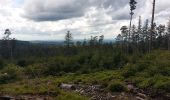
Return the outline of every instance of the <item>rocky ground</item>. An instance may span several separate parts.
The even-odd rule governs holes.
[[[0,100],[53,100],[53,98],[47,95],[20,95],[16,96],[6,95],[1,95],[0,98]]]
[[[93,100],[170,100],[170,94],[166,94],[166,96],[157,96],[156,98],[152,98],[143,91],[134,87],[133,85],[127,85],[127,88],[129,92],[113,93],[110,92],[106,90],[106,89],[99,85],[83,85],[67,84],[61,84],[59,87],[64,90],[67,91],[71,91],[79,94],[85,96],[89,97]],[[47,95],[26,95],[14,96],[4,95],[0,95],[0,100],[53,100],[53,98]]]
[[[132,86],[128,85],[128,87],[129,91],[133,91],[132,93],[128,92],[130,93],[123,92],[119,93],[112,93],[103,88],[101,87],[103,86],[97,85],[93,85],[89,86],[83,85],[75,85],[65,84],[60,86],[62,89],[69,90],[73,91],[81,95],[87,96],[91,98],[93,100],[147,100],[151,99],[145,94],[141,92],[143,91],[138,90],[134,90],[136,89]]]
[[[63,84],[65,85],[60,85],[60,89],[61,88],[67,91],[70,90],[75,92],[81,95],[87,96],[91,98],[93,100],[170,100],[170,93],[168,94],[169,93],[162,95],[157,95],[153,97],[152,97],[148,94],[146,93],[142,90],[137,88],[131,84],[128,84],[127,87],[127,91],[129,92],[113,93],[108,91],[104,88],[101,87],[103,86],[97,85],[81,85],[67,84]]]

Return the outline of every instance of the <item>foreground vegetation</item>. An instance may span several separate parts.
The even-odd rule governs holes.
[[[106,54],[101,51],[103,48],[97,50],[92,48],[91,51],[87,51],[80,48],[81,52],[80,51],[76,54],[65,56],[56,56],[48,57],[48,59],[36,57],[35,61],[30,58],[14,60],[9,64],[6,60],[1,60],[0,81],[1,85],[0,86],[0,92],[4,94],[10,94],[17,95],[28,94],[37,95],[35,94],[43,95],[47,95],[50,90],[50,95],[52,95],[60,100],[67,100],[67,98],[74,98],[71,100],[85,100],[89,98],[83,97],[75,93],[67,91],[67,92],[57,88],[60,83],[82,84],[85,85],[102,85],[107,91],[114,92],[123,92],[121,91],[127,92],[127,84],[131,83],[135,86],[145,91],[149,96],[155,96],[159,94],[162,95],[170,92],[170,60],[170,52],[165,50],[157,50],[150,54],[135,54],[131,55],[123,54],[119,52],[112,52],[110,48],[106,49]]]

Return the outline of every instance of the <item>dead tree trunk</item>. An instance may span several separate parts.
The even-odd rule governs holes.
[[[154,27],[154,22],[155,8],[155,0],[153,0],[153,4],[152,15],[151,26],[150,39],[149,47],[149,51],[150,53],[153,48],[153,41]]]

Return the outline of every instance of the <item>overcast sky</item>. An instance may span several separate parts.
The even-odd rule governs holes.
[[[82,39],[86,38],[87,39],[92,35],[105,35],[105,38],[112,39],[121,32],[119,30],[122,25],[129,25],[129,0],[0,0],[0,37],[2,37],[5,29],[9,28],[13,34],[12,36],[19,40],[63,40],[66,32],[70,30],[73,35],[74,39]],[[155,22],[162,24],[167,24],[168,20],[170,16],[170,0],[156,0],[156,9]],[[146,18],[147,19],[151,20],[152,2],[154,0],[136,0],[138,2],[134,17],[133,24],[136,24],[138,20],[138,16],[142,16],[143,24]]]

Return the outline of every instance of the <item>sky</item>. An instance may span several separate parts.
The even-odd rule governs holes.
[[[128,26],[130,17],[129,12],[129,0],[0,0],[0,38],[2,38],[5,29],[10,29],[12,33],[11,37],[15,38],[18,40],[64,40],[65,33],[69,30],[72,34],[74,39],[87,39],[91,36],[97,36],[104,35],[106,39],[114,39],[120,32],[121,26],[126,25]],[[133,24],[137,24],[139,16],[143,17],[142,18],[143,25],[146,19],[151,20],[152,2],[154,0],[135,0],[138,2],[133,19]],[[158,24],[166,24],[170,18],[170,0],[156,0],[156,7],[155,22]]]

